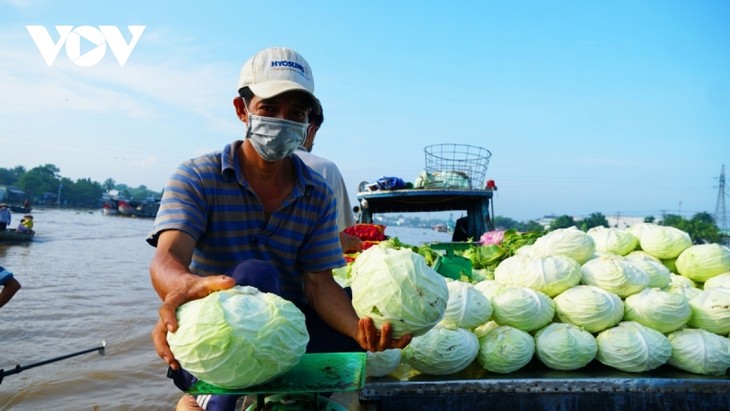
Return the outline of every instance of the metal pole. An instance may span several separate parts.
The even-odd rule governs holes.
[[[101,346],[83,350],[78,352],[72,353],[46,360],[31,364],[25,366],[17,365],[11,370],[7,371],[0,369],[0,385],[5,376],[19,373],[25,370],[40,366],[59,361],[73,357],[96,351],[98,351],[100,355],[105,355],[106,340],[103,340]]]

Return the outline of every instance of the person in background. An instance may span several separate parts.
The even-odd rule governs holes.
[[[319,111],[311,70],[306,60],[294,50],[276,47],[262,50],[244,63],[233,102],[238,118],[245,127],[244,141],[237,140],[218,151],[186,161],[179,166],[165,188],[160,208],[147,241],[156,248],[150,267],[151,283],[163,302],[159,310],[159,320],[153,330],[152,337],[157,353],[169,365],[172,379],[182,390],[190,382],[166,342],[166,333],[177,330],[176,309],[184,303],[236,285],[269,284],[280,296],[293,302],[304,312],[310,337],[306,352],[331,352],[351,350],[353,346],[361,350],[374,351],[404,347],[411,341],[411,334],[393,340],[391,324],[384,324],[378,331],[372,319],[358,317],[346,292],[333,278],[332,269],[345,265],[336,222],[336,199],[324,178],[308,167],[293,153],[306,137],[309,116]],[[206,410],[233,410],[238,398],[222,395],[193,397],[185,393],[178,403],[178,410],[200,410],[203,403]],[[238,268],[254,259],[271,268],[251,270]],[[250,278],[237,281],[235,273],[246,272]]]
[[[17,232],[32,233],[33,231],[34,224],[33,221],[33,216],[28,214],[22,218],[17,228]]]
[[[18,280],[14,278],[13,274],[1,266],[0,267],[0,286],[2,286],[2,290],[0,292],[0,308],[10,301],[17,292],[17,291],[21,289],[21,285]]]
[[[10,210],[7,204],[3,203],[0,203],[0,231],[2,231],[6,229],[11,223],[12,215]]]
[[[344,179],[335,163],[331,161],[311,153],[316,135],[324,120],[323,111],[320,104],[320,111],[317,113],[312,113],[309,118],[309,125],[306,138],[300,147],[295,152],[302,160],[307,165],[323,176],[333,190],[337,203],[337,223],[341,245],[345,253],[350,253],[362,251],[363,244],[361,239],[345,232],[345,229],[355,224],[355,219]]]

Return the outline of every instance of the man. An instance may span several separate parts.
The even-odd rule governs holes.
[[[309,327],[310,314],[315,314],[333,330],[332,337],[347,336],[364,350],[375,351],[406,346],[411,338],[410,334],[396,340],[391,339],[392,327],[385,324],[378,333],[371,318],[358,318],[346,293],[334,280],[331,269],[345,265],[336,224],[335,198],[325,180],[292,154],[305,138],[309,114],[320,111],[310,67],[300,54],[288,48],[268,48],[257,53],[243,65],[237,89],[240,96],[232,100],[238,117],[245,125],[245,139],[228,145],[222,150],[187,161],[180,165],[166,186],[154,227],[147,240],[156,250],[150,268],[152,284],[163,301],[159,311],[160,318],[151,335],[157,352],[174,371],[180,368],[165,339],[166,332],[177,330],[175,311],[182,303],[207,296],[211,292],[233,287],[237,280],[224,274],[237,271],[238,264],[253,259],[269,263],[278,275],[276,288],[281,296],[292,301],[304,310]],[[177,409],[199,409],[191,396],[184,396]],[[326,342],[330,337],[310,330],[310,338]],[[230,409],[227,403],[219,409]]]
[[[302,144],[295,153],[301,158],[303,162],[323,176],[333,190],[337,203],[337,211],[338,215],[337,220],[340,242],[344,252],[349,253],[362,251],[362,240],[356,236],[351,235],[343,231],[348,227],[354,225],[355,221],[352,208],[346,186],[343,178],[336,164],[329,160],[315,155],[311,153],[316,135],[324,120],[323,112],[320,105],[320,112],[310,114],[307,136]]]
[[[7,204],[3,203],[0,203],[0,231],[2,231],[6,229],[11,223],[11,212]]]
[[[2,286],[2,290],[0,292],[0,307],[2,307],[11,300],[17,291],[21,289],[21,285],[19,281],[15,279],[12,273],[0,266],[0,286]]]

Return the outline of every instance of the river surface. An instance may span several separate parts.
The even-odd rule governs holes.
[[[8,304],[0,309],[0,368],[7,372],[19,365],[23,367],[54,358],[107,344],[103,356],[95,351],[71,358],[24,370],[20,373],[6,376],[0,383],[0,410],[173,410],[181,393],[165,375],[167,365],[156,355],[149,336],[156,319],[160,301],[150,284],[148,267],[154,251],[144,240],[152,225],[152,219],[104,216],[98,211],[39,210],[34,213],[36,236],[33,242],[26,244],[0,244],[0,265],[14,273],[23,287]],[[387,227],[385,233],[408,244],[436,241],[450,241],[450,234],[427,229]],[[13,215],[14,224],[20,217]]]

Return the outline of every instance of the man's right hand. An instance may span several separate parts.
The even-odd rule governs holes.
[[[206,297],[210,293],[230,288],[235,286],[235,279],[229,276],[219,275],[220,276],[201,277],[197,277],[192,281],[188,283],[188,287],[176,289],[167,294],[159,310],[159,319],[152,332],[151,337],[158,355],[172,368],[177,370],[180,366],[171,351],[166,339],[167,332],[175,332],[178,327],[176,315],[177,308],[189,301]]]

